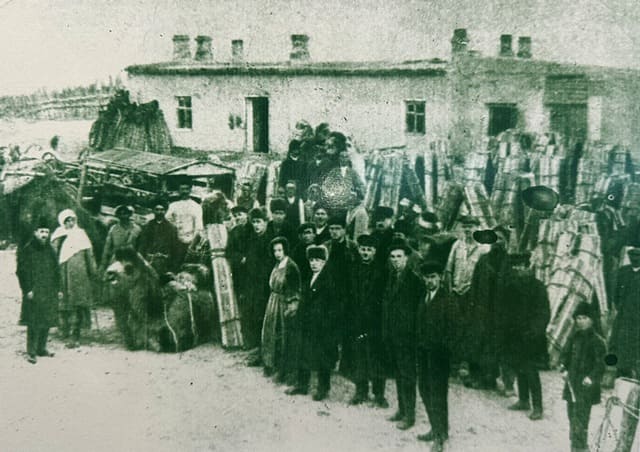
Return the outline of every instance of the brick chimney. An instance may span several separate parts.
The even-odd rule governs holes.
[[[191,54],[189,44],[189,35],[173,35],[173,60],[186,60],[191,58]]]
[[[203,62],[209,62],[213,60],[213,56],[211,42],[212,40],[210,36],[200,35],[195,38],[197,45],[195,56],[195,60]]]
[[[453,30],[455,31],[451,40],[452,50],[452,54],[461,53],[466,52],[469,41],[467,30],[468,29],[461,28]]]
[[[521,36],[518,40],[518,48],[517,57],[522,58],[532,58],[532,42],[531,37]]]
[[[504,57],[512,57],[514,56],[512,48],[512,35],[508,34],[503,34],[500,38],[500,52],[499,56]]]
[[[243,63],[244,61],[244,57],[243,40],[237,39],[236,40],[232,40],[231,44],[232,62],[236,64]]]
[[[308,48],[308,43],[309,39],[308,35],[304,34],[295,34],[291,35],[292,49],[290,56],[290,60],[293,62],[307,62],[310,58],[310,54]]]

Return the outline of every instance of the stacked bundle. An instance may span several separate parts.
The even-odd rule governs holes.
[[[424,192],[420,184],[418,177],[414,168],[412,168],[408,159],[403,159],[403,166],[402,171],[405,184],[402,184],[407,187],[409,199],[413,200],[423,211],[427,210],[427,203]]]
[[[268,210],[270,203],[271,199],[279,197],[278,190],[279,173],[280,167],[281,162],[275,161],[270,163],[266,169],[266,177],[265,204]]]
[[[594,188],[599,178],[605,171],[602,160],[594,159],[581,158],[578,164],[575,199],[576,206],[577,205],[590,202],[594,192]]]
[[[225,347],[243,347],[243,338],[241,330],[240,315],[233,287],[232,273],[228,262],[225,256],[225,250],[227,242],[227,235],[226,226],[219,224],[211,224],[207,226],[207,235],[211,250],[211,254],[215,294],[217,303],[222,336],[222,345]]]
[[[640,217],[640,183],[629,183],[625,188],[623,197],[621,205],[623,218],[627,224],[630,224],[630,219]]]
[[[424,177],[425,197],[427,205],[431,208],[437,204],[439,200],[439,196],[444,192],[445,186],[450,174],[450,170],[447,157],[446,142],[442,141],[438,141],[430,143],[430,149],[424,152]]]
[[[609,174],[627,174],[631,173],[632,166],[632,161],[631,157],[630,152],[627,148],[620,146],[614,146],[608,153],[608,170]]]
[[[376,205],[377,194],[379,190],[380,176],[382,172],[383,164],[383,157],[377,153],[371,156],[367,163],[366,172],[366,183],[365,206],[367,210],[372,211]]]
[[[398,204],[403,173],[403,166],[402,159],[397,155],[391,154],[393,155],[385,155],[383,158],[381,179],[380,182],[380,198],[378,204],[380,206],[390,207],[395,210]]]
[[[464,205],[469,214],[479,220],[482,228],[487,229],[494,228],[497,224],[494,217],[490,201],[484,185],[480,182],[473,183],[467,183],[464,187],[463,191],[464,197]]]
[[[487,169],[490,157],[490,153],[486,152],[473,152],[467,156],[464,165],[464,169],[463,178],[465,183],[472,183],[476,182],[485,184],[487,175]]]
[[[544,155],[537,158],[533,167],[533,171],[536,176],[536,184],[546,186],[552,189],[557,193],[561,194],[560,177],[563,166],[564,159],[561,157]]]
[[[549,353],[552,365],[556,365],[573,327],[573,313],[577,305],[581,302],[591,303],[595,295],[598,299],[601,315],[608,311],[602,267],[602,258],[600,250],[600,238],[596,235],[565,231],[561,233],[558,239],[551,277],[547,287],[551,310],[551,319],[547,327],[547,335],[549,342]]]
[[[446,185],[437,205],[436,212],[438,218],[442,223],[444,229],[450,229],[453,225],[458,215],[459,210],[464,200],[464,193],[463,186],[456,182],[450,181]]]
[[[538,232],[538,240],[537,245],[532,254],[531,261],[536,277],[546,285],[550,283],[557,244],[560,236],[564,232],[578,233],[578,226],[576,221],[569,219],[550,218],[541,220]]]
[[[140,104],[130,103],[128,91],[118,91],[104,110],[100,111],[99,116],[92,126],[89,137],[90,145],[95,149],[104,150],[121,147],[139,151],[152,152],[162,154],[170,154],[172,149],[172,142],[169,130],[157,101],[153,101],[146,104]]]
[[[592,197],[595,197],[599,199],[604,199],[610,191],[614,186],[626,187],[630,184],[631,180],[631,176],[627,174],[614,174],[610,175],[602,174],[598,179],[595,185],[593,190]]]

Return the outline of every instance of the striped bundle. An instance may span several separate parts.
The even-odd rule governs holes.
[[[366,209],[370,211],[374,209],[379,188],[380,182],[380,177],[383,167],[383,158],[379,153],[375,153],[370,158],[366,167],[366,178],[365,182],[366,184],[365,205]]]
[[[445,190],[446,183],[451,172],[448,163],[446,147],[446,142],[442,141],[439,141],[430,143],[430,149],[424,152],[424,175],[425,197],[428,208],[432,208],[438,204],[439,198]]]
[[[578,165],[575,200],[576,205],[590,202],[594,192],[594,188],[598,180],[605,171],[602,160],[581,158]]]
[[[504,158],[498,158],[497,173],[498,175],[502,173],[517,173],[527,171],[529,163],[529,159],[526,155],[523,154],[519,155],[508,156]]]
[[[383,157],[382,171],[380,185],[380,198],[378,202],[379,206],[391,207],[395,211],[398,205],[401,185],[403,172],[403,163],[401,157],[397,155],[388,155]]]
[[[625,187],[630,184],[631,180],[631,176],[627,174],[614,174],[610,175],[602,174],[598,179],[594,187],[593,196],[604,199],[611,188],[615,185],[619,184]]]
[[[640,216],[640,183],[629,183],[625,188],[621,207],[624,220],[627,224],[631,223],[631,218]]]
[[[546,186],[552,189],[557,193],[561,193],[560,182],[560,177],[564,158],[552,156],[540,156],[537,160],[533,168],[534,173],[536,176],[536,184]]]
[[[564,232],[569,232],[576,233],[578,230],[577,222],[569,219],[558,219],[552,218],[541,220],[539,225],[537,246],[532,253],[531,262],[537,278],[546,285],[550,282],[557,245],[560,235]]]
[[[465,159],[463,178],[465,183],[471,183],[478,182],[484,184],[486,179],[486,175],[490,154],[487,152],[473,152],[467,156],[466,161]]]
[[[403,166],[402,168],[403,178],[407,188],[409,197],[414,202],[419,205],[422,210],[427,210],[427,203],[425,195],[415,170],[410,164],[410,159],[403,159]]]
[[[548,347],[552,365],[557,364],[561,353],[573,328],[573,314],[577,305],[581,302],[591,303],[595,294],[598,300],[601,314],[605,315],[608,309],[603,276],[599,236],[566,231],[561,233],[558,239],[551,277],[547,287],[551,311],[551,319],[547,327]]]
[[[278,197],[278,185],[280,165],[282,163],[279,161],[274,161],[269,164],[266,169],[266,175],[267,179],[265,195],[265,204],[268,210],[270,203],[271,199]]]
[[[214,288],[218,308],[222,337],[222,346],[234,348],[243,346],[243,338],[241,330],[240,315],[234,290],[232,274],[228,261],[224,256],[224,252],[227,242],[227,231],[224,225],[215,224],[207,225],[207,236],[211,249],[211,255],[213,272]]]
[[[453,226],[461,206],[464,200],[464,192],[461,184],[451,181],[448,182],[438,203],[436,209],[436,213],[439,219],[442,223],[445,230],[449,229]]]
[[[480,182],[473,183],[467,183],[464,187],[464,198],[465,206],[471,216],[476,217],[480,222],[482,228],[488,229],[493,228],[497,225],[485,186]]]

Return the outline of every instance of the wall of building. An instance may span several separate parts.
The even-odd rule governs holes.
[[[270,150],[279,153],[285,152],[297,121],[306,120],[314,127],[322,122],[328,122],[332,130],[338,130],[352,136],[356,144],[365,149],[381,148],[398,146],[423,147],[430,141],[447,138],[449,132],[450,100],[446,76],[425,76],[421,77],[301,76],[294,77],[274,76],[145,76],[129,76],[128,87],[132,98],[140,102],[158,100],[167,120],[175,145],[205,150],[246,150],[246,128],[229,128],[229,116],[239,116],[246,126],[248,97],[269,97]],[[426,135],[405,134],[405,100],[426,100]],[[191,130],[177,128],[176,96],[192,96],[193,126]]]

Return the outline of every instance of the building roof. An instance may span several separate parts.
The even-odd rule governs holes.
[[[397,62],[380,61],[374,62],[306,62],[256,63],[237,63],[185,61],[176,61],[128,66],[125,70],[132,75],[245,75],[249,76],[262,75],[285,75],[298,76],[302,75],[345,76],[396,76],[400,75],[409,76],[441,76],[446,74],[447,62],[438,59]]]
[[[115,149],[92,154],[88,160],[89,167],[107,167],[132,170],[160,176],[170,176],[185,175],[194,177],[211,176],[235,173],[232,168],[217,164],[209,161],[193,158],[185,158],[147,152],[134,151],[126,149]]]

